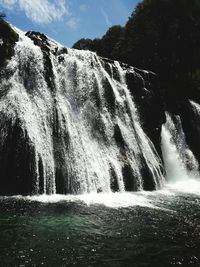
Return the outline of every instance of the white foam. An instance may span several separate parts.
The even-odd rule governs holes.
[[[57,195],[59,194],[51,195],[47,195],[33,196],[23,197],[21,198],[26,199],[32,201],[37,201],[43,203],[56,203],[64,201],[65,202],[80,202],[80,201],[84,203],[88,206],[95,205],[102,205],[113,208],[122,208],[134,206],[139,206],[152,208],[156,208],[148,199],[146,196],[139,192],[135,192],[137,193],[94,193],[79,195]]]
[[[174,192],[179,193],[186,193],[200,195],[200,180],[190,178],[190,179],[183,181],[179,181],[172,183],[168,183],[166,187],[168,189]]]
[[[200,180],[194,179],[188,179],[188,180],[173,182],[166,184],[162,190],[152,191],[128,192],[118,193],[93,193],[78,195],[62,195],[56,194],[50,195],[42,194],[44,195],[26,196],[16,196],[0,197],[0,199],[25,200],[34,202],[45,203],[57,203],[61,202],[68,203],[84,203],[89,207],[93,205],[102,205],[107,207],[116,209],[117,208],[143,207],[154,209],[158,209],[168,211],[172,211],[167,207],[165,207],[165,202],[170,203],[168,202],[173,201],[173,198],[177,196],[183,196],[187,194],[195,195],[200,197]]]
[[[181,123],[180,117],[176,115],[176,124],[168,113],[166,113],[166,123],[162,125],[161,140],[161,145],[164,163],[165,168],[166,172],[166,177],[167,181],[171,183],[178,182],[186,182],[195,177],[199,176],[198,168],[199,170],[199,165],[192,152],[187,145]],[[187,167],[188,163],[190,166],[190,171]]]

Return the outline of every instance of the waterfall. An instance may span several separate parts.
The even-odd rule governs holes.
[[[200,114],[200,105],[197,103],[191,100],[189,101],[192,107],[194,112],[199,116]]]
[[[194,177],[198,176],[198,171],[199,167],[197,162],[192,152],[189,148],[187,144],[185,139],[185,135],[183,131],[180,117],[177,115],[172,118],[170,114],[166,112],[166,123],[162,126],[161,139],[161,145],[164,163],[165,168],[166,172],[166,177],[169,182],[184,181]]]
[[[20,31],[15,29],[19,35],[19,40],[15,46],[15,52],[4,71],[7,75],[1,80],[0,91],[4,94],[0,99],[0,118],[3,125],[0,132],[1,146],[1,153],[6,153],[8,160],[12,159],[11,151],[9,155],[9,142],[15,142],[15,152],[19,158],[22,150],[26,148],[25,160],[23,164],[27,166],[27,171],[17,176],[15,183],[20,185],[14,193],[31,194],[48,193],[76,194],[92,192],[129,191],[143,190],[145,179],[156,189],[162,186],[163,182],[162,167],[161,161],[152,143],[142,129],[139,114],[133,98],[127,87],[125,75],[127,71],[117,62],[106,62],[94,53],[87,51],[78,51],[71,49],[67,49],[50,39],[46,40],[46,51],[35,43],[41,41],[39,36],[33,33],[26,36]],[[4,179],[9,176],[8,183],[13,183],[13,173],[4,168]],[[7,193],[9,185],[3,182],[2,188]],[[13,127],[19,136],[21,141],[17,140],[13,133]],[[29,182],[29,186],[23,191],[21,187]],[[15,169],[23,168],[19,162]],[[32,173],[27,178],[28,171]]]

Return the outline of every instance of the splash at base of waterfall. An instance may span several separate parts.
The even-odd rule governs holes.
[[[81,266],[108,266],[112,267],[121,266],[143,266],[165,266],[190,266],[195,267],[200,266],[199,245],[200,247],[199,233],[200,201],[199,194],[180,193],[158,192],[144,194],[135,198],[135,205],[128,206],[129,193],[120,197],[118,193],[116,195],[119,199],[125,196],[126,201],[112,200],[113,195],[105,196],[101,194],[84,202],[79,200],[75,201],[40,202],[21,199],[0,199],[0,244],[1,248],[0,261],[2,266]],[[100,197],[96,202],[95,197]]]
[[[66,48],[56,42],[37,32],[24,33],[17,29],[13,28],[20,38],[14,45],[14,49],[12,57],[8,59],[1,71],[0,98],[0,195],[7,195],[73,194],[77,195],[93,193],[129,192],[147,190],[158,190],[162,188],[166,180],[171,182],[186,181],[193,177],[198,177],[199,166],[192,152],[187,144],[181,121],[181,116],[172,116],[166,113],[166,122],[162,127],[161,133],[163,162],[162,163],[159,138],[161,125],[165,119],[163,107],[158,109],[162,115],[156,116],[157,108],[153,109],[152,116],[148,116],[151,107],[162,105],[156,95],[155,82],[148,71],[142,71],[119,62],[101,58],[94,53],[87,51],[78,51]],[[195,113],[199,114],[199,104],[190,101]]]
[[[0,171],[2,178],[0,182],[0,194],[21,194],[25,195],[32,194],[83,194],[91,192],[131,191],[160,189],[164,181],[162,163],[151,141],[143,130],[137,108],[126,82],[126,71],[132,72],[134,85],[137,78],[139,85],[144,87],[144,81],[141,75],[137,74],[134,68],[125,69],[119,62],[109,62],[88,51],[78,51],[65,48],[54,41],[36,32],[28,32],[26,35],[18,29],[13,29],[19,34],[19,41],[15,44],[13,57],[8,61],[3,73],[0,85],[0,91],[3,96],[0,101]]]
[[[165,168],[166,172],[166,180],[171,183],[182,182],[187,182],[194,179],[199,177],[199,165],[192,152],[187,145],[181,123],[180,116],[174,116],[174,120],[166,111],[166,123],[162,126],[161,141],[161,145],[164,163]]]
[[[175,193],[184,193],[200,195],[200,177],[197,177],[193,178],[190,176],[187,180],[185,179],[184,181],[180,181],[169,183],[166,185],[166,189],[170,189],[168,190]]]
[[[150,192],[146,191],[135,192],[113,193],[92,193],[80,195],[58,195],[60,194],[49,195],[27,196],[25,197],[20,195],[16,196],[0,197],[0,201],[6,201],[10,200],[14,202],[21,201],[29,202],[48,203],[54,204],[55,203],[69,203],[82,203],[88,206],[96,205],[105,206],[111,208],[125,208],[138,206],[143,207],[154,209],[165,209],[162,205],[162,198],[171,198],[182,195],[200,195],[200,179],[195,179],[189,178],[186,180],[169,182],[160,190]]]

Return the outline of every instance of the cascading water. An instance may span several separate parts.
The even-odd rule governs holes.
[[[197,103],[191,100],[189,101],[191,105],[192,106],[195,113],[199,115],[200,115],[200,105]]]
[[[126,72],[118,62],[111,63],[107,62],[88,51],[77,51],[70,49],[66,49],[54,41],[45,38],[46,51],[35,43],[41,41],[41,36],[33,33],[26,36],[20,31],[15,29],[19,35],[19,40],[15,46],[15,52],[4,71],[8,74],[1,81],[0,89],[3,95],[0,100],[0,116],[4,126],[1,130],[1,149],[12,161],[12,152],[9,152],[9,142],[14,142],[15,153],[20,153],[23,144],[27,152],[23,158],[31,157],[26,163],[28,171],[15,177],[17,183],[23,185],[26,181],[27,172],[31,170],[29,186],[24,192],[19,188],[16,193],[30,194],[47,193],[84,193],[88,192],[133,191],[145,188],[145,181],[149,180],[146,184],[152,184],[151,189],[160,187],[163,183],[162,166],[161,162],[152,143],[141,127],[138,113],[132,97],[127,87],[125,76]],[[22,146],[13,136],[13,128],[22,141]],[[4,179],[11,174],[4,168]],[[3,192],[8,192],[6,185],[2,184],[1,188],[5,188]],[[12,182],[12,176],[7,180]],[[20,164],[16,166],[17,171]]]
[[[124,64],[100,57],[88,51],[79,51],[67,49],[40,33],[32,32],[24,33],[12,27],[0,18],[0,248],[0,266],[172,266],[200,266],[199,246],[200,190],[199,167],[195,157],[200,161],[200,105],[181,96],[175,95],[170,91],[166,99],[162,98],[163,89],[158,87],[156,74],[137,69]],[[188,94],[194,95],[197,100],[198,92],[186,90]],[[171,109],[172,113],[165,113],[164,107]],[[164,182],[164,167],[168,182]],[[170,96],[177,96],[173,101]]]
[[[169,113],[166,112],[166,123],[162,126],[161,141],[161,145],[164,163],[165,168],[166,172],[166,177],[169,183],[170,182],[185,181],[191,178],[197,177],[199,168],[198,163],[195,158],[192,152],[187,145],[185,140],[185,136],[182,128],[180,116],[174,116],[173,120]]]

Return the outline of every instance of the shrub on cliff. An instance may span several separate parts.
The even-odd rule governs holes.
[[[114,59],[117,57],[118,49],[118,45],[123,35],[124,29],[123,27],[119,25],[115,25],[115,26],[110,27],[104,36],[100,39],[97,38],[93,40],[89,39],[81,39],[74,44],[73,48],[81,50],[89,50],[95,52],[100,56],[109,58]]]
[[[186,97],[190,94],[190,90],[195,86],[195,82],[197,78],[200,65],[200,2],[197,0],[176,0],[176,2],[172,0],[143,0],[137,7],[130,18],[125,28],[124,42],[120,45],[123,52],[121,59],[132,65],[136,65],[137,67],[150,69],[158,74],[167,94],[176,98],[181,96]]]
[[[135,9],[124,28],[117,26],[111,27],[99,42],[99,46],[94,47],[90,39],[90,45],[86,48],[92,51],[96,51],[99,55],[113,59],[119,60],[133,66],[144,69],[149,69],[157,73],[160,78],[162,88],[169,106],[172,98],[175,102],[177,98],[181,98],[194,97],[199,98],[200,94],[200,4],[199,0],[143,0]]]

